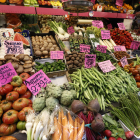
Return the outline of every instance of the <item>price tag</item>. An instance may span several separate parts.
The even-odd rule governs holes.
[[[140,46],[140,42],[136,41],[132,41],[130,48],[131,49],[138,50],[139,46]]]
[[[126,50],[125,46],[114,46],[114,51],[126,51]]]
[[[96,60],[96,54],[86,54],[85,57],[85,68],[90,68],[94,66],[95,66],[96,62],[95,64]]]
[[[113,65],[112,64],[110,60],[106,60],[108,61],[99,62],[98,64],[100,68],[104,73],[112,71],[116,69],[117,68]]]
[[[89,34],[90,38],[95,38],[95,35],[93,34]]]
[[[24,53],[23,46],[23,42],[21,41],[9,41],[5,40],[4,43],[5,49],[5,53],[8,54],[23,54]]]
[[[112,24],[108,24],[107,26],[109,30],[112,29]]]
[[[50,58],[53,59],[63,59],[64,53],[63,51],[51,51],[50,54]]]
[[[94,20],[93,22],[92,20],[92,25],[98,28],[103,28],[103,22],[98,20]]]
[[[90,53],[90,45],[80,44],[80,52],[85,52]]]
[[[6,63],[8,64],[5,64],[1,66],[0,67],[0,87],[12,81],[12,77],[16,75],[17,75],[17,74],[14,68],[11,63]]]
[[[107,46],[99,45],[98,45],[96,49],[97,50],[103,53],[106,53]]]
[[[121,63],[123,67],[128,64],[128,62],[126,56],[121,59],[120,60]]]
[[[44,87],[44,89],[47,85],[47,83],[51,83],[51,81],[45,73],[41,70],[39,71],[26,80],[24,82],[25,86],[26,85],[33,95],[37,95],[41,89],[41,87]]]
[[[116,0],[116,5],[121,6],[123,6],[123,0]]]
[[[67,31],[70,35],[71,34],[75,32],[74,28],[72,26],[68,28]]]
[[[92,3],[95,4],[95,0],[91,0]]]
[[[108,30],[101,30],[101,33],[102,39],[111,39],[110,35],[110,31]]]
[[[125,28],[124,23],[117,23],[120,30],[125,30]]]

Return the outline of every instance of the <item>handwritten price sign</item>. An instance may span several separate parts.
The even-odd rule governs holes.
[[[1,66],[0,67],[0,87],[10,82],[11,82],[13,76],[17,75],[17,74],[14,68],[11,63],[6,63],[8,64],[5,64]]]
[[[113,65],[112,64],[110,60],[106,60],[108,61],[99,62],[98,64],[101,70],[105,73],[112,71],[116,69],[117,68]]]
[[[70,35],[71,34],[75,32],[74,28],[72,26],[68,28],[67,31]]]
[[[125,46],[114,46],[114,51],[126,51],[126,50]]]
[[[112,24],[108,24],[107,26],[109,30],[112,29]]]
[[[106,53],[107,46],[99,45],[98,44],[96,50],[97,50],[103,53]]]
[[[51,51],[50,54],[50,58],[53,59],[63,59],[64,54],[63,51]]]
[[[23,46],[23,42],[21,41],[4,41],[5,51],[6,54],[23,54],[24,53]]]
[[[138,50],[139,46],[140,46],[140,42],[136,41],[132,41],[130,48],[131,49]]]
[[[92,3],[95,4],[95,0],[91,0]]]
[[[121,59],[120,60],[121,63],[123,67],[128,64],[128,62],[126,56]]]
[[[123,0],[116,0],[116,5],[121,6],[123,6]]]
[[[110,31],[108,30],[101,30],[101,33],[102,39],[111,39],[110,35]]]
[[[123,23],[117,23],[120,30],[125,30],[125,27]]]
[[[98,28],[103,28],[103,22],[102,21],[94,20],[93,22],[92,20],[92,25]]]
[[[24,83],[32,93],[33,95],[37,95],[41,89],[41,87],[44,87],[44,89],[47,85],[47,83],[51,83],[51,81],[47,76],[41,69],[40,71],[39,71],[26,80],[25,79]]]
[[[80,44],[80,52],[85,52],[90,53],[90,45]]]
[[[96,54],[86,54],[85,57],[85,68],[90,68],[94,66],[95,66],[96,62],[95,64],[96,60]]]

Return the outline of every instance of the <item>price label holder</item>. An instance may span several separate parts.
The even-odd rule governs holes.
[[[50,54],[50,58],[53,59],[63,59],[64,55],[64,52],[62,51],[51,51]]]
[[[98,28],[103,28],[103,22],[98,20],[94,20],[93,22],[92,20],[92,25]]]
[[[116,68],[111,62],[110,60],[106,60],[108,61],[99,62],[98,64],[101,70],[105,73],[115,70]]]
[[[108,46],[98,45],[97,46],[96,50],[97,50],[103,53],[106,53],[107,47]]]
[[[136,41],[132,41],[130,48],[130,49],[137,50],[138,50],[139,46],[140,46],[140,42]]]
[[[6,54],[24,54],[23,46],[23,42],[21,41],[6,41],[5,39],[4,43],[5,51]]]
[[[90,38],[95,38],[95,35],[93,34],[89,34]]]
[[[128,64],[128,62],[126,56],[121,59],[120,60],[121,64],[123,67]]]
[[[107,25],[108,29],[108,30],[112,29],[112,24],[111,23]]]
[[[85,68],[90,68],[96,65],[96,54],[86,54],[85,57]]]
[[[41,70],[39,71],[26,80],[25,79],[24,83],[34,96],[38,94],[42,87],[44,87],[44,89],[47,85],[47,83],[51,83],[51,81],[45,73]]]
[[[16,75],[17,75],[17,74],[14,68],[11,63],[12,62],[5,64],[1,66],[0,67],[0,87],[12,81],[12,77]]]
[[[102,39],[111,39],[110,32],[110,30],[101,30],[101,35]]]
[[[80,44],[80,52],[83,52],[90,53],[90,45]]]
[[[121,6],[123,6],[123,0],[116,0],[116,5]]]
[[[68,28],[67,31],[70,35],[71,34],[75,32],[74,28],[72,26]]]
[[[126,50],[125,46],[114,46],[114,51],[126,51]]]
[[[117,23],[120,30],[125,30],[125,28],[124,23]]]

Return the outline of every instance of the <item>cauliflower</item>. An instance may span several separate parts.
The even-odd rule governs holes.
[[[47,109],[50,109],[48,110],[53,111],[55,108],[57,104],[58,106],[59,102],[59,101],[53,97],[50,97],[46,99],[46,105]]]

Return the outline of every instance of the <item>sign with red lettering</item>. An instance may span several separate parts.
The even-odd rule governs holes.
[[[96,54],[86,54],[85,57],[85,68],[90,68],[96,65]]]
[[[90,45],[80,44],[80,52],[86,52],[90,53]]]

